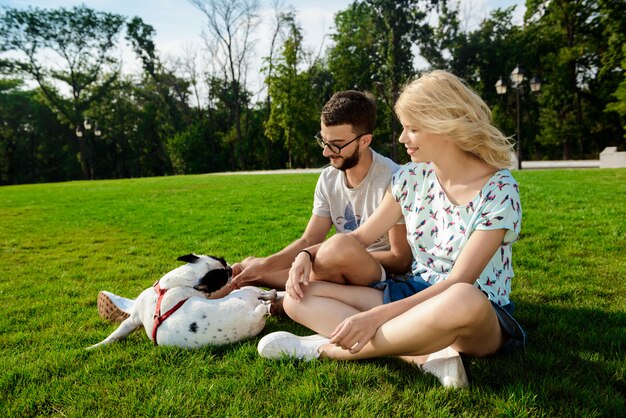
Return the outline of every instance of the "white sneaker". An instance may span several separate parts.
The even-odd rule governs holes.
[[[318,358],[320,354],[318,350],[322,345],[329,343],[329,339],[318,334],[302,337],[283,331],[279,331],[264,336],[259,342],[258,347],[258,351],[261,357],[271,359],[279,359],[286,356],[306,361],[310,361]]]
[[[448,347],[435,353],[430,354],[427,359],[421,367],[424,372],[431,374],[438,378],[442,385],[447,388],[463,388],[469,386],[469,382],[460,356],[458,352],[450,347]]]

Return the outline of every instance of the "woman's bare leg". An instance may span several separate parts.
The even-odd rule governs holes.
[[[285,298],[283,307],[290,318],[327,337],[335,330],[336,326],[346,318],[363,311],[368,310],[383,303],[383,291],[364,286],[355,286],[324,282],[311,282],[305,288],[305,296],[301,301],[296,301],[287,295]]]
[[[442,293],[420,304],[382,325],[371,340],[362,350],[355,354],[331,344],[324,345],[320,350],[322,356],[335,359],[352,360],[386,356],[418,356],[436,352],[449,346],[460,352],[480,356],[492,353],[500,347],[503,337],[497,317],[488,299],[474,286],[467,284],[455,284]],[[311,283],[302,301],[297,302],[290,298],[285,299],[285,309],[289,315],[293,319],[327,337],[342,320],[369,307],[376,306],[376,296],[381,303],[381,295],[376,289],[353,287],[335,288],[312,286],[316,283]],[[333,299],[327,294],[334,291]]]

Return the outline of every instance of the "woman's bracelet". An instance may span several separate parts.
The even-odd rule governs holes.
[[[313,258],[314,258],[310,251],[309,251],[305,249],[304,249],[300,251],[299,250],[298,255],[301,253],[305,253],[309,255],[309,258],[311,262],[313,262]]]

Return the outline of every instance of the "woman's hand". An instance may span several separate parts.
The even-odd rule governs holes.
[[[293,262],[289,272],[289,276],[285,286],[285,290],[290,297],[299,302],[304,296],[302,285],[308,286],[310,276],[312,269],[312,262],[309,254],[305,252],[300,252],[296,257]]]
[[[378,316],[370,310],[356,314],[347,318],[337,326],[331,335],[330,343],[334,344],[348,351],[352,354],[356,354],[372,339],[380,325],[378,322]]]

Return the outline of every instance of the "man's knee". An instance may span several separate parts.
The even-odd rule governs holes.
[[[316,258],[320,258],[320,262],[326,263],[337,262],[344,262],[352,257],[356,256],[360,253],[366,252],[366,250],[355,238],[350,235],[344,234],[336,234],[325,241],[318,251]]]
[[[313,271],[311,275],[311,280],[332,282],[342,284],[352,284],[365,285],[378,280],[381,274],[381,267],[368,251],[351,235],[341,234],[336,234],[324,243],[318,251],[313,267]]]
[[[336,234],[328,239],[318,250],[313,267],[313,271],[311,275],[311,280],[318,281],[328,281],[340,283],[344,283],[346,274],[351,267],[351,263],[355,258],[355,253],[359,250],[355,247],[360,245],[355,239],[350,236],[343,234]]]

